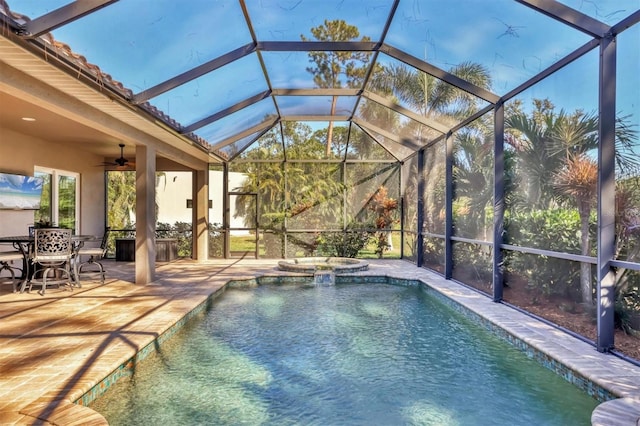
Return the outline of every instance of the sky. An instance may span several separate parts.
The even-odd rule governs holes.
[[[98,11],[53,31],[53,35],[136,93],[251,42],[251,35],[237,0],[121,0]],[[505,94],[590,40],[588,36],[512,0],[401,0],[384,42],[445,70],[466,61],[478,62],[490,70],[493,81],[492,91],[498,95]],[[302,35],[311,39],[310,28],[320,25],[324,19],[344,19],[374,41],[379,41],[393,0],[246,0],[246,6],[259,41],[300,41]],[[257,55],[253,54],[149,101],[185,126],[268,89]],[[598,48],[517,97],[528,107],[534,98],[550,98],[558,109],[596,111],[598,103]],[[619,114],[632,116],[633,124],[640,125],[640,24],[618,36],[618,65],[617,109]],[[313,86],[310,75],[305,69],[309,64],[306,52],[265,52],[263,56],[273,88]],[[563,0],[565,4],[608,24],[614,24],[640,8],[640,0]],[[67,3],[61,0],[7,0],[13,10],[37,17]],[[219,132],[208,128],[207,134],[219,136]]]

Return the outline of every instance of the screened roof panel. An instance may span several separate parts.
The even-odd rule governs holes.
[[[328,115],[351,116],[354,109],[357,98],[353,96],[276,96],[275,100],[282,116],[300,115],[321,115],[326,116]],[[335,105],[333,104],[335,99]]]
[[[397,160],[377,142],[356,125],[352,125],[350,131],[349,144],[348,144],[346,157],[347,159],[370,160],[383,160],[392,161]]]
[[[246,159],[261,160],[283,160],[284,156],[283,143],[279,125],[276,125],[261,136],[251,145],[239,155],[239,158],[246,160]]]
[[[300,121],[298,125],[307,127],[309,133],[301,132],[295,133],[289,132],[285,132],[284,138],[287,160],[309,160],[316,159],[320,160],[329,159],[335,160],[344,158],[348,136],[349,122],[308,122]],[[329,142],[329,135],[331,129],[331,139]]]
[[[239,134],[243,131],[266,122],[273,121],[278,115],[272,99],[268,98],[260,101],[224,117],[214,122],[195,131],[196,134],[206,140],[215,141],[221,141]]]
[[[380,53],[377,63],[380,67],[379,71],[372,76],[366,88],[370,91],[387,100],[385,108],[394,108],[394,104],[406,109],[412,113],[434,122],[433,125],[439,127],[438,124],[448,127],[458,123],[480,109],[485,108],[489,103],[469,93],[428,74],[414,68],[388,55]],[[360,111],[361,116],[366,117],[366,111]],[[484,84],[485,88],[489,87],[488,79]]]
[[[241,151],[253,138],[285,129],[279,139],[289,139],[283,158],[305,157],[296,150],[305,140],[294,140],[285,132],[294,129],[318,145],[318,153],[306,156],[319,159],[338,158],[355,154],[356,140],[349,146],[349,137],[361,138],[365,134],[401,161],[421,146],[498,103],[516,87],[521,94],[535,86],[553,87],[552,75],[597,49],[599,39],[611,31],[612,24],[619,33],[636,24],[640,0],[564,0],[560,2],[536,0],[271,0],[191,0],[185,3],[173,0],[47,0],[1,0],[0,14],[7,32],[33,46],[47,61],[75,76],[83,73],[84,81],[105,87],[133,108],[138,108],[208,150]],[[575,98],[568,87],[557,88],[558,98]],[[351,130],[346,123],[327,125],[330,116],[351,120]],[[370,149],[371,159],[383,159],[378,150]],[[620,96],[622,106],[630,96],[626,92]],[[620,75],[617,81],[625,81],[635,76]],[[631,104],[629,113],[637,111],[637,104]],[[297,128],[291,120],[302,120]],[[355,130],[354,123],[365,131]]]
[[[361,78],[358,84],[349,84],[350,80],[342,71],[337,75],[333,81],[323,80],[323,83],[319,84],[314,81],[314,74],[309,69],[315,68],[315,64],[310,59],[308,51],[282,52],[267,51],[261,53],[268,73],[272,88],[277,89],[285,88],[294,89],[307,89],[323,87],[326,88],[361,88],[363,82]],[[353,60],[354,67],[366,69],[369,64],[357,58]],[[372,54],[368,52],[361,54],[367,58],[370,58]],[[331,51],[326,53],[331,56]]]
[[[564,4],[593,18],[608,24],[612,25],[629,16],[640,8],[640,0],[595,0],[591,1],[581,0],[557,0]]]
[[[503,92],[514,88],[590,40],[589,36],[514,1],[508,0],[475,1],[461,0],[451,0],[444,2],[437,0],[426,0],[418,2],[400,2],[393,22],[386,38],[386,42],[422,60],[448,71],[465,62],[479,63],[490,72],[494,89]]]
[[[29,17],[37,17],[53,11],[63,6],[72,2],[71,0],[50,0],[46,1],[38,0],[20,0],[20,5],[16,4],[16,0],[12,0],[10,6],[13,6],[13,10],[17,11]]]
[[[397,137],[391,133],[385,130],[358,120],[357,124],[361,127],[363,131],[381,145],[392,155],[397,159],[403,159],[415,153],[415,150],[403,145]]]
[[[234,105],[254,95],[268,90],[268,86],[260,65],[257,54],[253,53],[230,63],[200,77],[190,81],[149,100],[151,104],[164,111],[179,122],[188,125]],[[226,84],[219,84],[222,80]]]
[[[252,21],[257,39],[265,41],[301,41],[303,37],[308,40],[315,40],[310,29],[320,26],[327,20],[348,20],[349,24],[357,27],[359,31],[356,37],[359,41],[363,37],[367,37],[374,41],[379,41],[382,35],[382,31],[391,10],[393,0],[279,0],[266,2],[262,0],[246,0],[248,13]],[[333,41],[346,41],[351,40],[344,37],[333,37]]]
[[[406,145],[411,146],[414,150],[427,143],[431,140],[439,136],[443,133],[407,116],[393,110],[380,105],[364,98],[355,116],[362,122],[369,123],[394,134],[399,139],[406,141]]]
[[[258,131],[225,146],[219,148],[218,151],[221,152],[223,157],[230,159],[241,153],[249,146],[253,143],[255,139],[262,133]]]
[[[58,41],[69,44],[75,52],[86,57],[90,63],[96,64],[126,87],[137,93],[213,59],[252,41],[238,1],[213,2],[208,0],[189,0],[187,9],[186,3],[170,0],[120,0],[52,31],[53,37]]]

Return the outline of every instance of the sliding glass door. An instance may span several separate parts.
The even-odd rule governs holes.
[[[35,172],[35,176],[43,178],[43,187],[41,203],[41,208],[35,213],[35,223],[43,225],[58,226],[78,232],[79,228],[79,174],[61,170],[36,167]]]

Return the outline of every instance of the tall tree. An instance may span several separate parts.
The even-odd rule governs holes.
[[[313,132],[310,126],[297,122],[284,121],[282,125],[282,134],[287,144],[287,163],[280,160],[271,162],[263,160],[273,159],[272,154],[278,151],[283,142],[279,130],[271,130],[258,141],[259,147],[246,153],[242,162],[234,163],[234,170],[244,173],[246,177],[241,186],[232,190],[247,193],[257,193],[259,197],[239,195],[233,217],[243,217],[246,225],[258,223],[260,228],[269,230],[278,235],[283,229],[285,218],[296,224],[296,228],[317,229],[343,216],[335,210],[341,205],[343,188],[340,163],[311,163],[307,161],[295,161],[321,158],[324,148],[320,140],[324,130]],[[269,256],[279,256],[278,250],[270,250]],[[270,244],[276,244],[270,240]]]
[[[362,86],[371,56],[371,52],[326,50],[328,51],[309,51],[309,60],[313,65],[305,69],[313,75],[314,82],[318,88],[338,88],[342,87],[357,88]],[[311,33],[315,40],[328,42],[343,41],[356,41],[360,36],[359,29],[355,26],[347,24],[344,20],[325,20],[323,24],[310,29]],[[326,157],[330,157],[333,134],[333,122],[330,122],[327,135],[326,152]],[[331,115],[335,115],[336,110],[337,96],[332,96]],[[360,41],[370,41],[369,37],[363,36]],[[301,35],[302,41],[309,41],[307,37]]]
[[[135,181],[136,173],[132,171],[109,171],[107,174],[107,199],[108,206],[107,220],[108,226],[114,229],[130,229],[133,225],[131,218],[135,215],[136,192]]]

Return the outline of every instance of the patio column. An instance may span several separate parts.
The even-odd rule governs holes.
[[[614,347],[614,324],[615,278],[611,263],[614,259],[615,235],[615,123],[616,111],[616,52],[615,39],[612,35],[601,39],[600,50],[599,113],[598,181],[598,207],[597,272],[597,349],[601,352],[605,352]]]
[[[446,136],[445,140],[446,146],[446,152],[445,179],[446,183],[445,192],[445,231],[444,252],[445,260],[444,277],[447,279],[451,279],[453,270],[453,243],[451,238],[453,235],[453,152],[454,148],[453,143],[453,135],[449,132]]]
[[[156,150],[151,147],[140,145],[136,147],[136,237],[135,260],[135,284],[147,284],[155,281],[155,260],[156,256],[155,237],[155,223],[156,219],[155,198]]]
[[[424,201],[425,185],[424,166],[425,148],[423,148],[418,151],[418,168],[417,201],[417,221],[416,228],[417,232],[416,245],[416,267],[422,267],[424,262],[424,238],[423,234],[424,230]]]
[[[504,276],[503,275],[503,255],[501,247],[503,242],[504,230],[504,209],[505,211],[504,194],[504,105],[501,100],[495,107],[494,114],[494,202],[493,235],[493,300],[497,302],[501,301],[503,297]]]
[[[209,221],[208,214],[209,192],[209,174],[208,170],[198,170],[193,173],[194,177],[193,182],[193,220],[192,218],[193,228],[192,232],[193,236],[192,255],[193,259],[201,262],[208,259],[208,233]]]

